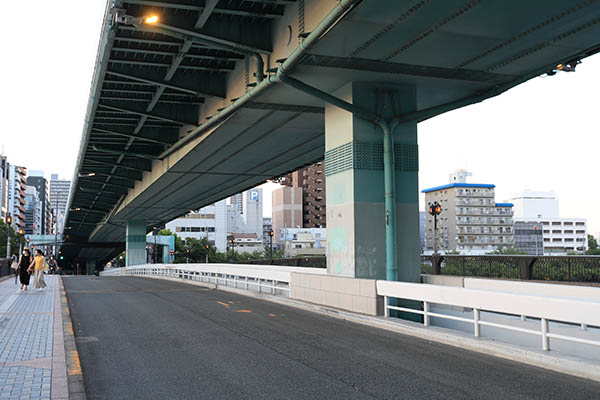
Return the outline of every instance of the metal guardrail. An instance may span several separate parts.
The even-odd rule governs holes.
[[[155,265],[143,265],[112,269],[101,272],[101,276],[136,275],[151,276],[209,283],[219,286],[225,286],[262,293],[289,297],[291,276],[291,272],[324,273],[324,269],[266,266],[225,264],[167,264]]]
[[[394,310],[422,315],[424,325],[429,326],[431,317],[443,318],[473,324],[475,337],[480,337],[481,326],[487,326],[520,332],[541,337],[542,349],[546,351],[550,349],[550,338],[580,343],[589,345],[600,346],[600,340],[595,340],[563,334],[551,333],[549,327],[549,321],[577,324],[583,327],[592,326],[600,327],[600,302],[595,302],[555,297],[522,295],[509,293],[444,286],[401,282],[377,281],[377,294],[384,297],[385,316],[390,317],[390,310]],[[540,319],[540,330],[529,329],[517,326],[481,320],[481,311],[486,311],[524,317]],[[430,312],[430,304],[440,304],[467,308],[472,310],[474,318],[466,318],[452,315]],[[390,298],[411,300],[422,302],[422,309],[415,309],[390,305]]]
[[[494,278],[522,280],[538,280],[592,283],[600,283],[600,256],[538,256],[516,255],[421,255],[421,272],[426,274],[468,276]]]

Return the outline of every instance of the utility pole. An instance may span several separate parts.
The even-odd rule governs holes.
[[[272,229],[269,231],[270,243],[270,259],[272,265],[273,253],[273,238],[274,232]]]
[[[7,215],[6,219],[7,227],[7,256],[5,257],[10,258],[11,256],[11,248],[10,233],[12,221],[12,217],[11,215]]]
[[[56,192],[56,211],[54,216],[55,224],[54,253],[54,259],[57,260],[57,243],[58,223],[58,213],[59,213],[58,209],[59,199],[59,195],[63,193],[61,192]]]
[[[20,255],[22,251],[22,237],[24,233],[23,229],[21,227],[19,230],[19,252],[18,254]]]
[[[235,238],[232,238],[231,242],[232,244],[232,263],[236,262],[235,261]]]
[[[434,220],[434,253],[436,256],[438,252],[437,233],[437,218],[439,214],[440,214],[442,210],[440,204],[436,201],[430,205],[429,212],[429,214],[433,216]]]

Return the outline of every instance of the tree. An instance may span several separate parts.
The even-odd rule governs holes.
[[[589,250],[594,250],[598,249],[598,243],[596,239],[590,234],[587,235],[588,241],[588,246]]]
[[[509,247],[511,248],[499,248],[496,250],[492,252],[487,253],[487,254],[498,255],[526,255],[527,253],[514,249],[516,248]]]
[[[25,239],[23,235],[19,235],[14,229],[12,225],[10,228],[11,246],[11,254],[18,255],[19,247],[20,243],[22,247],[25,247]],[[0,258],[6,257],[7,245],[7,239],[8,225],[4,221],[0,221]]]

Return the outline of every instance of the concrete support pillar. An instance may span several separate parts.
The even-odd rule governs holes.
[[[386,279],[385,256],[385,236],[386,216],[384,204],[383,132],[379,126],[359,118],[335,106],[327,105],[325,113],[326,147],[325,159],[328,242],[327,268],[329,274],[361,278]],[[418,162],[417,127],[415,122],[400,123],[393,131],[395,162],[395,196],[397,231],[396,236],[398,279],[402,281],[420,282],[418,202]],[[340,98],[390,119],[395,115],[416,110],[416,95],[414,87],[354,82],[344,87],[336,94]]]
[[[147,263],[146,240],[146,220],[131,220],[127,222],[126,239],[126,266],[140,265]]]
[[[88,275],[93,275],[96,267],[96,262],[97,261],[88,259],[87,261],[86,259],[86,269],[85,274]]]

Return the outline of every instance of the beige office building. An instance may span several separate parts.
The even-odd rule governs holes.
[[[283,244],[282,228],[303,228],[303,197],[302,193],[303,189],[300,187],[283,187],[272,192],[272,226],[274,233],[273,244]]]
[[[512,208],[513,203],[495,203],[495,185],[462,183],[459,182],[423,190],[425,194],[425,207],[428,212],[430,204],[437,202],[441,205],[442,211],[438,217],[437,232],[438,249],[440,252],[457,251],[466,254],[482,254],[496,250],[514,247]],[[427,212],[426,227],[426,253],[434,250],[434,224],[433,217]]]

